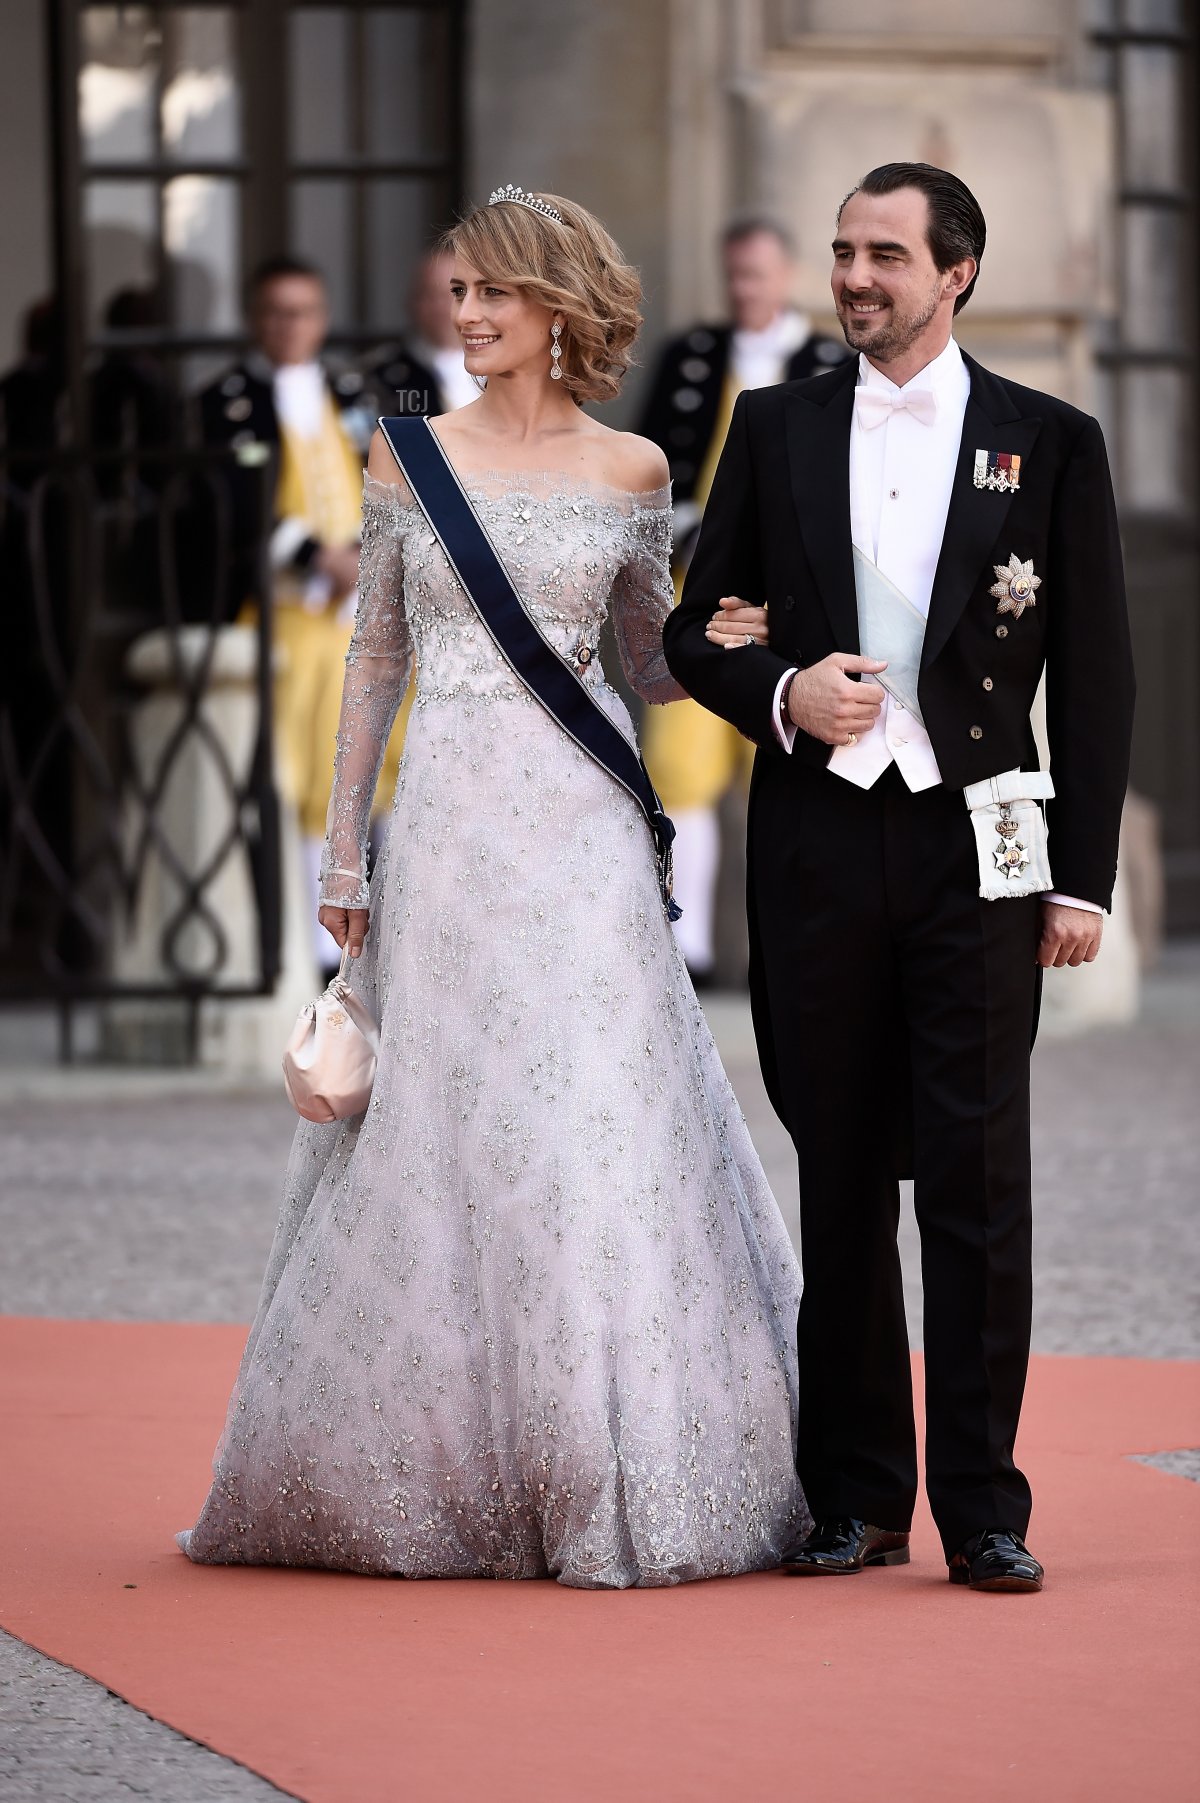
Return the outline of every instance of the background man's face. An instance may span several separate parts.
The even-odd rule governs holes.
[[[763,330],[787,306],[791,298],[793,267],[787,252],[773,232],[757,231],[726,245],[724,255],[729,310],[735,326],[745,330]]]
[[[453,269],[453,258],[448,255],[431,254],[423,259],[416,274],[410,298],[410,316],[412,325],[417,334],[429,343],[438,347],[459,346],[459,336],[455,323],[450,283]]]
[[[251,314],[251,325],[258,347],[275,366],[307,363],[316,359],[325,341],[329,324],[328,303],[323,283],[318,278],[302,275],[277,276],[263,284],[254,299]]]

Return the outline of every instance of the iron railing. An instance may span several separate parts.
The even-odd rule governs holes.
[[[213,664],[248,564],[231,539],[230,453],[204,450],[93,450],[67,447],[0,455],[0,1003],[51,1001],[59,1008],[63,1057],[71,1056],[72,1011],[79,1002],[161,997],[184,1001],[193,1056],[198,1005],[205,998],[269,994],[279,974],[281,912],[279,814],[272,764],[270,608],[258,607],[247,674],[254,708],[247,754],[235,760],[212,716]],[[189,760],[202,762],[209,809],[203,857],[190,860],[164,819],[164,797]],[[148,756],[138,712],[147,705],[134,647],[155,646],[161,691],[171,697]],[[214,887],[243,858],[254,919],[238,923],[235,972],[230,922],[213,901]],[[259,596],[269,593],[265,546],[273,470],[268,462],[249,474],[258,487],[262,523],[250,578]],[[135,970],[126,955],[135,920],[142,942]],[[144,890],[156,883],[156,907],[147,926]],[[213,825],[213,791],[221,798]]]

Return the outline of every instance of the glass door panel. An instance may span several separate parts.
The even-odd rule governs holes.
[[[353,273],[354,213],[354,188],[350,182],[325,179],[295,180],[291,187],[292,248],[322,269],[329,291],[334,331],[352,328],[356,322]]]
[[[241,126],[234,9],[225,7],[191,7],[170,11],[164,18],[164,83],[161,102],[161,135],[163,156],[175,162],[229,162],[241,155]]]
[[[159,200],[157,185],[151,181],[95,180],[85,183],[82,221],[86,275],[86,324],[89,337],[104,329],[106,311],[117,293],[130,288],[146,289],[156,285],[158,268]]]
[[[409,291],[418,260],[430,243],[436,227],[447,223],[444,183],[417,179],[399,180],[378,179],[370,184],[367,197],[366,224],[368,255],[368,288],[365,324],[390,337],[400,329],[407,315]]]
[[[449,129],[447,98],[450,88],[450,23],[445,13],[395,7],[366,13],[363,93],[367,152],[373,158],[396,162],[419,162],[444,157]]]
[[[163,194],[163,240],[169,268],[172,324],[186,334],[237,333],[240,323],[239,195],[236,182],[205,175],[183,174],[166,182]]]
[[[290,155],[299,163],[342,161],[351,156],[353,141],[352,107],[356,104],[351,91],[353,13],[343,8],[304,8],[292,11],[288,29],[288,115]]]
[[[82,155],[87,163],[151,159],[156,153],[156,111],[161,41],[151,7],[98,6],[85,9],[81,21],[81,62],[78,78],[78,108]]]

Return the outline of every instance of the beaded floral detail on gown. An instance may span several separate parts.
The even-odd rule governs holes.
[[[381,1019],[381,1048],[371,1105],[352,1122],[298,1126],[264,1285],[198,1523],[179,1542],[195,1561],[293,1564],[408,1576],[552,1576],[575,1586],[659,1585],[770,1566],[808,1520],[795,1474],[797,1261],[660,905],[651,837],[636,803],[562,732],[515,678],[476,617],[407,488],[367,480],[359,609],[347,674],[321,896],[336,905],[365,905],[365,839],[381,754],[416,652],[417,691],[384,850],[370,884],[371,930],[352,979]],[[467,477],[466,485],[526,603],[547,635],[627,733],[633,729],[597,658],[600,630],[610,610],[627,679],[646,701],[677,699],[659,636],[671,600],[669,491],[641,495],[551,474]]]

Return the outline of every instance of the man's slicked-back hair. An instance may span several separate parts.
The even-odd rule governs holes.
[[[313,280],[325,286],[324,271],[314,262],[297,254],[278,254],[263,260],[253,269],[245,286],[245,296],[247,304],[252,304],[264,287],[276,280],[291,277],[301,277]]]
[[[726,249],[753,236],[765,234],[775,238],[788,258],[795,258],[795,240],[789,228],[777,217],[768,213],[744,212],[733,216],[722,229],[721,240],[722,249]]]
[[[937,270],[943,273],[968,256],[976,260],[976,275],[956,299],[954,311],[959,312],[973,293],[985,246],[986,226],[982,211],[973,194],[956,175],[932,165],[920,162],[897,162],[876,166],[845,198],[838,212],[839,221],[846,202],[859,192],[876,197],[912,187],[925,195],[928,205],[927,242]]]

